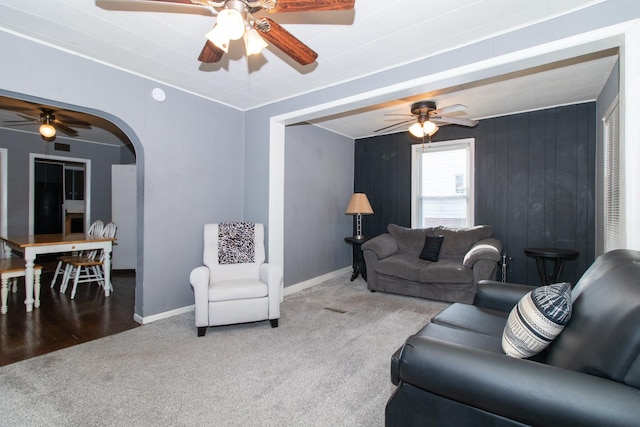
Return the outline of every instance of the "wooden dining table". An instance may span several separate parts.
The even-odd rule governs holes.
[[[104,259],[103,266],[105,283],[110,284],[111,262],[111,253],[115,238],[88,235],[83,233],[75,233],[71,234],[44,234],[20,236],[0,236],[0,240],[5,246],[5,253],[12,249],[23,254],[25,262],[25,281],[26,297],[24,302],[27,312],[32,312],[34,305],[34,263],[36,256],[40,254],[94,250],[104,250]],[[105,297],[110,296],[111,286],[104,286]]]

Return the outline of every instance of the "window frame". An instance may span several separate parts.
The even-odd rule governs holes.
[[[475,224],[475,138],[466,138],[462,139],[416,144],[412,145],[411,180],[411,228],[423,228],[418,222],[419,214],[419,201],[421,197],[421,168],[422,158],[421,154],[430,150],[434,152],[441,151],[449,151],[463,148],[467,150],[466,192],[467,206],[467,226],[470,227]]]

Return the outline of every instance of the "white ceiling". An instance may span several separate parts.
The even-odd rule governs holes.
[[[3,0],[0,6],[0,29],[155,80],[242,110],[246,110],[408,63],[592,5],[601,1],[569,0],[453,0],[436,2],[423,0],[357,0],[354,11],[277,13],[269,16],[320,54],[317,62],[307,66],[300,66],[273,47],[266,49],[262,56],[247,58],[239,41],[218,64],[202,64],[196,59],[205,42],[204,35],[215,23],[214,14],[207,8],[176,4],[134,0]],[[594,100],[602,88],[616,60],[616,51],[605,51],[509,75],[419,95],[314,121],[317,125],[352,138],[359,138],[374,135],[373,130],[389,125],[387,113],[408,113],[410,104],[419,99],[435,100],[440,107],[460,103],[469,107],[463,117],[476,119]],[[0,121],[17,119],[15,111],[3,111],[0,104]],[[92,133],[81,131],[81,138],[92,140]]]

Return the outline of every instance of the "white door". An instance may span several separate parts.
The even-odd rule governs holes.
[[[136,225],[137,211],[136,207],[137,197],[136,165],[112,165],[112,220],[117,226],[116,243],[113,247],[112,260],[112,268],[116,270],[136,269],[137,263],[137,229]]]

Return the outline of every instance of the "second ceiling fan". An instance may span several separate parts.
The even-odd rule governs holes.
[[[415,121],[415,123],[409,127],[409,131],[414,137],[421,138],[427,136],[431,136],[437,132],[439,126],[454,124],[469,127],[475,127],[479,122],[476,120],[450,116],[446,116],[449,114],[462,111],[468,108],[461,104],[456,104],[438,109],[435,101],[419,101],[411,104],[411,114],[387,114],[393,116],[401,116],[412,117],[409,119],[403,120],[392,125],[373,131],[378,132],[394,128]]]
[[[217,1],[210,0],[148,0],[157,2],[186,4],[196,7],[208,7],[217,17],[213,29],[206,34],[207,40],[198,58],[201,63],[214,63],[219,61],[228,50],[231,40],[244,39],[247,56],[258,53],[270,43],[278,48],[301,65],[307,65],[312,63],[317,59],[318,54],[270,18],[264,17],[253,18],[253,14],[263,10],[270,12],[301,12],[316,11],[349,10],[354,8],[355,0],[224,0]]]

